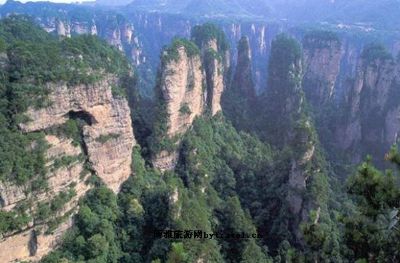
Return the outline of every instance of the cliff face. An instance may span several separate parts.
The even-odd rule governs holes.
[[[295,237],[295,241],[300,244],[304,242],[303,234],[300,229],[300,224],[310,222],[310,211],[324,209],[325,202],[314,193],[312,189],[318,181],[326,180],[323,163],[320,156],[316,154],[318,150],[318,138],[312,120],[306,107],[306,99],[303,90],[302,82],[303,76],[303,66],[301,48],[297,41],[281,34],[272,44],[272,52],[270,60],[268,81],[269,88],[259,103],[265,104],[262,109],[264,116],[263,120],[265,135],[269,142],[282,149],[290,149],[288,156],[282,158],[287,158],[287,178],[285,182],[286,195],[284,197],[287,207],[283,214],[288,210],[293,217],[290,217],[289,227]]]
[[[97,16],[93,14],[83,18],[78,19],[74,16],[70,19],[65,20],[58,17],[48,17],[44,20],[40,20],[39,23],[47,32],[54,32],[61,37],[70,37],[74,35],[80,35],[84,34],[97,35],[106,40],[109,44],[114,46],[121,51],[125,52],[127,56],[135,66],[140,65],[146,61],[146,57],[143,55],[142,46],[136,34],[134,26],[124,19],[120,21],[115,15],[108,16]]]
[[[83,154],[81,148],[72,145],[72,140],[49,135],[45,138],[49,144],[49,148],[46,155],[47,165],[50,169],[54,164],[54,161],[65,156],[78,159],[74,163],[51,172],[47,175],[48,191],[34,195],[32,193],[26,194],[23,187],[10,184],[6,184],[0,183],[1,197],[4,201],[1,209],[5,211],[12,211],[25,203],[31,202],[34,204],[30,211],[33,215],[39,209],[40,205],[51,201],[61,194],[67,192],[71,189],[77,193],[54,215],[45,219],[34,219],[20,231],[11,233],[6,233],[0,240],[0,247],[1,251],[8,251],[8,253],[0,253],[0,262],[28,261],[26,260],[37,261],[56,247],[61,238],[63,233],[72,225],[72,216],[76,210],[80,198],[90,189],[90,185],[84,183],[90,175],[85,173],[84,165],[84,161],[79,159],[79,155]],[[58,220],[61,221],[54,226],[51,226]]]
[[[206,100],[204,87],[205,78],[205,74],[202,68],[200,54],[190,54],[185,46],[180,45],[168,51],[164,51],[163,58],[164,62],[161,70],[160,81],[161,103],[164,103],[167,116],[164,121],[167,127],[167,132],[161,136],[171,139],[180,137],[187,131],[196,117],[202,114],[205,108],[205,104]],[[153,160],[153,165],[161,170],[169,170],[174,168],[177,158],[177,153],[173,151],[168,152],[163,149]],[[173,56],[174,53],[176,58],[168,59],[167,57]],[[179,140],[173,143],[179,144]]]
[[[163,70],[161,84],[161,90],[165,101],[167,105],[167,112],[169,116],[168,121],[168,136],[172,137],[176,135],[183,134],[189,128],[195,117],[203,113],[205,103],[203,87],[204,73],[202,70],[201,57],[197,55],[190,57],[184,47],[180,47],[177,49],[178,55],[178,59],[166,64]]]
[[[133,135],[130,116],[130,110],[127,101],[123,98],[114,98],[112,94],[112,87],[118,85],[117,79],[111,77],[107,77],[103,80],[93,85],[81,85],[70,87],[66,85],[55,85],[49,88],[52,92],[50,95],[51,106],[46,108],[37,110],[32,108],[28,110],[27,115],[32,121],[21,125],[22,131],[29,132],[44,130],[56,125],[64,124],[69,118],[76,116],[84,118],[87,123],[83,128],[83,139],[89,159],[98,176],[115,192],[117,192],[121,183],[127,179],[130,174],[131,153],[135,142]]]
[[[311,34],[304,37],[303,43],[304,51],[304,55],[305,73],[303,81],[303,86],[307,96],[308,101],[314,106],[317,107],[325,105],[333,100],[335,84],[339,74],[341,58],[342,57],[341,44],[338,38],[325,33],[326,35],[319,36],[315,34]]]
[[[158,91],[158,104],[165,106],[159,110],[158,115],[161,116],[165,115],[159,122],[165,125],[164,131],[157,135],[159,140],[164,140],[163,145],[169,144],[169,148],[175,149],[160,149],[155,155],[153,159],[153,165],[163,171],[170,170],[174,168],[178,159],[178,150],[182,137],[190,127],[197,116],[208,113],[212,116],[221,111],[221,100],[225,85],[225,69],[229,64],[229,53],[223,32],[211,24],[194,27],[192,34],[193,42],[185,39],[176,39],[170,46],[163,51],[159,83],[156,88]]]
[[[206,79],[208,92],[208,102],[212,116],[213,115],[221,111],[221,99],[224,88],[224,71],[225,67],[223,58],[217,54],[219,54],[220,50],[218,50],[217,39],[212,39],[202,47],[202,51],[204,59],[204,66],[206,75]]]
[[[251,99],[255,99],[255,87],[252,74],[252,59],[249,40],[248,37],[244,37],[239,41],[238,48],[238,53],[237,64],[232,84],[232,88],[237,89],[239,93],[247,98]]]
[[[100,11],[87,6],[84,9],[86,14],[76,13],[81,7],[73,6],[69,8],[60,5],[52,4],[41,5],[37,3],[24,4],[17,2],[4,5],[0,10],[0,15],[5,16],[13,12],[31,15],[36,18],[39,24],[49,32],[55,32],[61,35],[71,35],[83,33],[95,34],[124,51],[134,64],[138,66],[138,71],[144,73],[142,82],[146,88],[146,93],[151,93],[150,89],[154,87],[156,74],[159,63],[159,54],[164,45],[168,45],[175,36],[190,38],[191,30],[199,21],[165,13],[127,12],[125,7],[108,12]],[[254,72],[254,78],[255,88],[258,94],[266,88],[268,63],[272,40],[281,32],[290,32],[301,40],[303,35],[302,30],[294,29],[284,23],[276,24],[257,22],[226,22],[221,25],[232,47],[236,49],[236,45],[242,36],[248,36],[251,50],[253,54],[252,65]],[[336,94],[341,97],[346,91],[345,86],[348,77],[354,77],[355,68],[362,48],[359,39],[344,37],[342,44],[343,55],[341,60],[339,77],[336,81],[337,85]],[[333,76],[335,57],[331,61],[317,61],[328,71],[324,73]],[[394,53],[398,51],[398,41],[392,39],[386,43]],[[336,57],[335,51],[331,48],[330,52],[318,50],[326,58],[329,52]],[[232,61],[236,61],[236,52],[232,56]],[[315,54],[310,59],[319,57]],[[332,76],[327,83],[332,83]],[[316,77],[321,77],[318,72]],[[131,6],[137,7],[136,3]]]
[[[46,133],[45,140],[48,145],[46,153],[46,165],[49,171],[46,176],[47,190],[39,193],[26,191],[24,186],[19,186],[8,183],[0,183],[1,211],[12,211],[24,204],[31,203],[30,213],[33,219],[20,231],[13,233],[6,233],[0,240],[0,251],[10,251],[10,253],[0,253],[0,262],[8,262],[26,260],[38,260],[56,247],[62,235],[72,225],[72,215],[76,212],[79,199],[90,189],[90,185],[86,181],[93,174],[99,176],[105,184],[115,192],[119,190],[120,185],[131,175],[131,153],[135,143],[131,123],[130,111],[127,101],[123,98],[117,98],[112,95],[112,87],[118,84],[117,79],[110,75],[93,84],[69,86],[62,83],[47,84],[50,91],[49,98],[49,106],[38,109],[31,107],[26,114],[31,121],[20,125],[21,130],[27,133],[39,131]],[[77,120],[84,124],[80,135],[82,140],[80,144],[60,133],[51,132],[73,119]],[[44,218],[40,216],[42,209],[62,196],[65,201],[51,216]]]
[[[255,84],[253,80],[252,61],[250,46],[248,37],[242,37],[238,45],[237,63],[234,72],[231,84],[224,94],[222,102],[223,102],[223,108],[224,114],[232,123],[237,129],[244,130],[251,130],[255,125],[253,117],[255,116],[256,95]]]
[[[336,135],[341,149],[354,153],[355,160],[360,160],[365,155],[374,153],[382,161],[385,153],[389,150],[391,145],[397,142],[400,129],[399,111],[400,105],[400,67],[389,55],[382,57],[369,57],[378,47],[367,47],[363,54],[363,58],[358,65],[356,76],[353,85],[346,98],[346,103],[349,113],[342,126],[338,128]]]

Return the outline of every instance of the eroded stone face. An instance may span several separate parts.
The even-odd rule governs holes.
[[[341,45],[336,41],[325,41],[324,47],[318,48],[305,48],[304,51],[305,71],[304,82],[303,80],[305,91],[309,100],[316,107],[327,104],[333,98],[335,85],[337,79],[339,75],[342,55]]]
[[[205,105],[205,91],[203,85],[205,78],[200,57],[199,55],[189,57],[184,47],[180,47],[177,51],[179,55],[177,60],[172,60],[167,63],[162,70],[161,79],[161,90],[164,102],[166,103],[166,108],[168,115],[167,123],[168,127],[168,131],[166,135],[170,138],[182,135],[188,130],[196,117],[203,114]],[[153,158],[153,165],[162,171],[174,169],[177,159],[177,152],[170,153],[163,151]]]
[[[52,84],[50,88],[53,92],[49,95],[51,103],[49,107],[41,109],[29,109],[27,115],[32,121],[20,126],[25,132],[40,131],[58,125],[65,123],[73,113],[77,114],[81,113],[86,115],[90,123],[84,127],[84,143],[86,147],[89,160],[97,174],[114,192],[118,191],[120,184],[128,178],[131,172],[131,154],[133,147],[136,143],[133,134],[130,115],[130,111],[128,103],[124,98],[113,98],[111,89],[113,85],[117,85],[117,79],[108,77],[97,83],[92,85],[80,85],[69,87],[66,85],[56,85]]]
[[[67,213],[71,212],[71,216],[61,224],[50,234],[45,234],[47,227],[46,222],[38,222],[32,221],[22,231],[13,233],[6,233],[0,240],[0,251],[8,251],[8,253],[0,253],[0,262],[31,261],[37,261],[47,254],[57,246],[63,233],[72,225],[72,216],[75,212],[80,198],[84,196],[91,186],[85,183],[86,177],[80,177],[83,170],[83,161],[78,161],[66,167],[62,167],[54,171],[51,168],[55,160],[64,156],[77,157],[83,153],[79,146],[74,146],[71,139],[57,137],[49,134],[45,138],[49,146],[46,156],[47,163],[46,164],[50,171],[47,175],[48,191],[31,194],[33,193],[26,194],[23,186],[18,186],[11,184],[7,184],[4,188],[0,189],[2,197],[6,200],[5,206],[0,209],[10,211],[22,201],[32,201],[31,213],[33,214],[39,203],[48,202],[62,192],[68,191],[73,183],[76,194],[69,202],[67,202],[60,211],[57,211],[57,217],[61,217]],[[19,190],[14,193],[15,189]]]
[[[30,199],[34,203],[32,210],[34,211],[39,203],[48,202],[62,192],[68,191],[72,184],[76,195],[57,212],[57,217],[69,214],[68,218],[49,234],[45,234],[47,227],[46,222],[30,222],[23,231],[16,233],[6,233],[0,240],[0,251],[9,251],[9,253],[0,253],[0,262],[28,261],[38,261],[57,246],[63,234],[72,224],[72,216],[77,210],[79,199],[85,195],[91,186],[85,182],[90,175],[84,173],[84,163],[88,160],[93,170],[113,192],[118,192],[121,185],[131,174],[131,156],[133,147],[136,143],[133,133],[129,107],[126,99],[112,97],[112,87],[118,84],[117,79],[112,76],[108,76],[95,84],[70,86],[63,84],[48,84],[51,91],[49,98],[51,104],[47,107],[39,109],[30,108],[26,114],[31,121],[19,126],[24,132],[43,131],[47,129],[64,123],[73,116],[80,116],[86,119],[86,124],[83,128],[83,145],[74,145],[72,139],[62,137],[54,135],[46,135],[45,139],[49,146],[46,154],[47,166],[49,171],[47,175],[48,191],[34,194],[25,194],[24,187],[0,182],[1,209],[7,211],[11,210],[22,201]],[[52,169],[55,160],[66,156],[76,158],[76,161],[66,167]],[[82,160],[81,156],[86,156]]]
[[[400,130],[400,101],[397,99],[400,82],[400,66],[391,60],[386,60],[378,59],[374,61],[369,61],[361,60],[357,68],[354,84],[348,94],[346,103],[350,110],[347,117],[347,121],[342,125],[338,126],[336,134],[338,145],[342,150],[349,151],[354,151],[360,148],[361,144],[369,150],[373,148],[379,151],[380,158],[383,159],[383,156],[398,139]],[[370,152],[363,152],[359,150],[352,155],[356,156],[353,160],[357,162]],[[380,145],[380,149],[377,149],[377,145]]]
[[[170,138],[178,138],[177,144],[179,144],[179,138],[189,129],[196,117],[205,113],[207,107],[212,115],[214,115],[221,111],[221,99],[224,88],[224,69],[227,62],[212,56],[208,57],[206,52],[218,52],[218,47],[216,39],[212,39],[202,47],[201,52],[202,56],[198,55],[189,56],[183,46],[177,49],[178,59],[166,62],[161,70],[161,78],[160,87],[161,91],[168,115],[167,121],[168,129],[166,136]],[[162,171],[170,170],[174,169],[178,156],[176,152],[171,153],[164,151],[154,157],[152,161],[154,166]]]
[[[222,94],[224,90],[224,76],[223,74],[224,70],[224,66],[223,61],[213,57],[210,61],[206,61],[204,66],[206,75],[208,90],[209,94],[207,94],[208,98],[207,100],[209,104],[210,111],[213,116],[222,110],[221,105],[221,100]],[[215,39],[211,39],[203,48],[203,53],[208,52],[206,51],[211,50],[214,52],[219,52],[217,42]]]
[[[201,60],[199,56],[188,57],[184,47],[178,48],[179,58],[177,61],[172,60],[169,64],[166,65],[163,71],[161,88],[164,99],[167,105],[167,111],[169,116],[168,121],[168,136],[172,137],[179,134],[185,133],[192,123],[195,117],[200,115],[203,113],[205,101],[202,84],[203,84],[204,76],[202,69]]]

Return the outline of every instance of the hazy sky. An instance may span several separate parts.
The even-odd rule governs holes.
[[[62,3],[81,2],[77,0],[17,0],[20,2],[30,2],[45,1],[55,2]],[[2,4],[6,2],[8,0],[0,0],[0,4]]]

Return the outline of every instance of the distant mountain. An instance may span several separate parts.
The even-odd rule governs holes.
[[[92,7],[87,6],[72,4],[57,3],[47,2],[32,2],[22,3],[17,1],[9,0],[5,4],[1,6],[0,13],[1,16],[5,16],[12,13],[17,14],[23,14],[32,16],[37,17],[50,17],[54,16],[62,18],[66,13],[72,11],[72,10],[77,11],[80,13],[83,13],[87,11]]]
[[[192,0],[186,7],[183,11],[187,14],[203,15],[207,16],[222,15],[250,15],[241,8],[241,5],[234,1],[224,0]]]
[[[100,5],[109,6],[123,6],[128,4],[134,1],[135,0],[96,0],[96,4]]]
[[[137,10],[155,12],[159,12],[178,13],[186,15],[204,16],[207,17],[229,16],[240,17],[265,16],[270,14],[272,9],[265,0],[133,0],[129,6],[130,10]]]
[[[269,2],[270,1],[262,0],[235,0],[238,1],[242,8],[248,12],[252,14],[260,16],[264,16],[271,15],[273,9]]]
[[[383,30],[399,31],[400,17],[400,0],[354,0],[350,1],[346,0],[96,0],[96,4],[102,6],[112,6],[124,13],[128,11],[157,12],[161,13],[178,14],[195,17],[243,18],[258,18],[272,20],[288,20],[291,24],[308,23],[312,24],[325,22],[333,24],[342,24],[345,26],[351,24],[359,24]],[[70,10],[74,8],[83,8],[84,5],[58,4],[46,2],[29,2],[25,4],[11,0],[8,0],[1,8],[2,14],[12,12],[31,13],[37,15],[38,12],[48,15],[49,12],[59,12],[59,10]]]
[[[173,13],[180,13],[190,2],[190,0],[133,0],[129,6],[130,8],[135,10],[150,11],[168,12]]]
[[[357,23],[362,23],[374,25],[374,27],[382,29],[392,29],[399,30],[398,24],[400,23],[400,0],[351,0],[353,1],[345,0],[273,0],[269,2],[274,11],[274,17],[285,18],[290,20],[299,22],[303,21],[310,22],[320,22],[324,21],[334,23],[342,23],[346,24]]]
[[[157,12],[178,13],[191,16],[214,17],[222,17],[226,16],[235,17],[260,17],[274,19],[287,19],[293,23],[306,22],[322,22],[352,24],[357,23],[372,24],[375,28],[398,30],[398,25],[400,22],[400,0],[354,0],[350,1],[346,0],[133,0],[129,6],[131,10],[137,10],[153,12]],[[110,0],[100,0],[103,1],[112,1]]]

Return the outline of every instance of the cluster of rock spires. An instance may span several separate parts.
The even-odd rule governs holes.
[[[167,133],[162,135],[172,140],[178,138],[173,142],[179,146],[181,136],[189,129],[196,117],[208,113],[213,116],[221,110],[221,98],[225,85],[225,80],[224,73],[229,65],[229,61],[225,59],[230,55],[220,55],[222,51],[218,49],[217,38],[210,38],[197,48],[193,42],[176,40],[169,49],[166,49],[162,57],[163,62],[160,72],[160,81],[157,87],[160,93],[159,104],[165,104],[165,109],[167,113],[166,121]],[[163,171],[175,169],[174,168],[178,159],[178,150],[169,151],[164,149],[153,157],[153,166]]]
[[[72,224],[72,214],[76,211],[78,200],[91,188],[85,182],[90,173],[82,177],[86,162],[91,165],[92,172],[99,176],[110,189],[117,193],[120,186],[131,174],[131,156],[135,141],[132,129],[129,105],[125,99],[113,96],[112,87],[119,81],[113,76],[108,76],[95,84],[69,87],[61,83],[49,84],[52,91],[50,95],[51,105],[42,109],[30,108],[27,114],[32,121],[20,126],[24,132],[45,131],[50,128],[64,123],[73,117],[85,118],[87,124],[83,128],[83,147],[73,146],[71,139],[47,134],[46,139],[50,147],[47,151],[48,166],[64,154],[72,157],[87,156],[85,160],[80,159],[67,167],[58,169],[47,176],[50,191],[34,197],[41,201],[50,200],[59,193],[68,190],[73,182],[76,194],[59,213],[60,217],[67,215],[68,219],[49,235],[44,234],[45,223],[33,222],[19,233],[9,233],[0,239],[0,251],[12,249],[13,253],[1,253],[0,262],[10,262],[16,260],[38,260],[56,246],[61,236]],[[284,125],[277,130],[282,145],[293,145],[295,141],[299,151],[291,160],[291,169],[288,175],[289,191],[286,198],[291,213],[297,216],[294,226],[306,219],[311,209],[321,210],[317,203],[304,197],[311,176],[318,176],[320,167],[313,167],[313,172],[306,169],[313,166],[316,158],[317,143],[313,135],[313,125],[305,111],[305,99],[316,109],[334,104],[338,83],[342,83],[340,70],[346,51],[338,38],[307,35],[303,42],[303,54],[294,54],[288,62],[285,74],[290,77],[282,90],[277,68],[270,68],[269,91],[264,99],[270,104],[265,111],[273,111],[274,120]],[[226,75],[230,68],[229,51],[221,49],[216,37],[197,43],[198,53],[184,43],[173,45],[163,53],[157,88],[161,94],[159,103],[165,106],[167,131],[163,136],[173,141],[178,146],[181,138],[197,117],[206,114],[214,116],[222,109],[222,95],[228,84]],[[399,99],[400,79],[400,63],[389,56],[369,57],[367,48],[355,71],[355,78],[346,90],[343,111],[346,116],[335,128],[335,141],[341,150],[354,153],[357,161],[372,149],[379,145],[382,156],[399,138],[400,126],[400,103]],[[237,65],[230,88],[249,101],[256,101],[254,76],[249,38],[243,37],[238,44]],[[33,197],[25,194],[24,189],[12,184],[0,183],[1,210],[10,211],[23,201]],[[134,53],[138,43],[135,39],[132,25],[123,24],[111,33],[112,44],[123,50],[130,44]],[[162,150],[153,156],[153,166],[163,171],[174,169],[180,153],[176,148],[172,151]],[[84,28],[76,25],[72,32],[98,34],[96,25],[88,25]],[[71,29],[59,20],[56,25],[58,34],[67,37],[71,35]]]
[[[57,214],[57,218],[64,218],[62,223],[47,233],[48,222],[32,222],[19,232],[5,234],[0,241],[0,247],[2,251],[12,248],[13,253],[1,254],[0,262],[11,262],[17,260],[30,260],[37,261],[57,246],[63,234],[72,224],[72,217],[78,208],[78,201],[92,187],[86,182],[92,174],[97,175],[105,185],[117,193],[121,185],[132,174],[131,167],[132,151],[136,143],[133,132],[130,108],[126,99],[113,94],[113,87],[118,86],[118,78],[112,75],[106,75],[99,81],[93,84],[71,86],[64,83],[52,83],[46,84],[49,91],[49,106],[42,108],[29,108],[26,114],[30,121],[19,125],[22,132],[45,132],[49,147],[46,155],[47,165],[50,169],[57,159],[67,157],[75,160],[64,167],[53,169],[47,176],[49,191],[33,196],[26,194],[23,187],[7,183],[0,183],[0,193],[2,210],[11,211],[21,203],[30,200],[37,204],[41,202],[49,202],[60,193],[73,189],[76,193]],[[162,55],[162,64],[159,87],[162,97],[161,103],[166,105],[168,131],[165,136],[170,137],[183,136],[196,117],[208,113],[213,116],[221,110],[220,102],[224,87],[224,73],[229,61],[220,56],[216,39],[212,38],[193,54],[183,45],[177,45]],[[71,119],[79,119],[85,123],[82,129],[82,145],[75,145],[71,139],[49,133],[50,129],[64,124]],[[177,158],[177,152],[161,152],[154,160],[154,166],[162,170],[173,169]],[[175,55],[171,60],[166,58]]]
[[[364,47],[359,60],[354,66],[354,77],[348,76],[345,80],[341,79],[340,70],[343,60],[346,55],[343,45],[337,36],[331,34],[323,36],[312,34],[305,37],[303,44],[304,49],[305,73],[303,80],[303,86],[309,102],[317,112],[333,106],[337,111],[337,122],[332,124],[332,134],[334,145],[342,152],[348,154],[353,163],[357,163],[368,154],[373,154],[378,158],[377,162],[383,162],[385,154],[399,139],[400,128],[399,95],[400,86],[399,73],[399,62],[383,47],[376,44]],[[338,96],[334,96],[340,85],[345,85],[343,98],[337,102]]]
[[[84,34],[97,35],[107,40],[109,44],[126,53],[127,57],[129,57],[132,62],[136,66],[146,62],[146,58],[142,53],[142,48],[133,25],[125,20],[120,21],[115,17],[110,17],[115,21],[109,25],[107,24],[99,27],[99,21],[95,21],[94,19],[87,21],[65,21],[61,19],[52,17],[49,21],[41,24],[47,32],[53,32],[62,37],[70,37],[73,35],[79,35]]]

